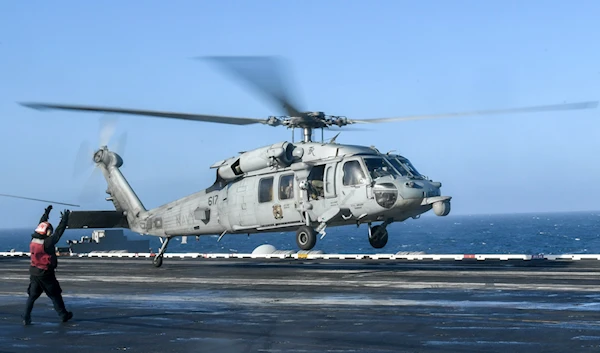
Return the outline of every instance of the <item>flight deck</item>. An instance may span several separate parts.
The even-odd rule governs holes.
[[[21,326],[20,317],[26,298],[29,259],[26,253],[7,252],[0,255],[0,352],[24,352],[50,350],[65,352],[99,352],[116,351],[139,352],[193,352],[200,351],[245,352],[529,352],[533,350],[547,352],[596,352],[600,350],[599,255],[443,255],[416,254],[346,255],[309,253],[219,254],[167,253],[162,267],[154,267],[150,258],[153,254],[104,253],[60,257],[57,273],[68,309],[75,314],[71,322],[60,323],[49,299],[44,294],[36,303],[32,316],[33,326]]]

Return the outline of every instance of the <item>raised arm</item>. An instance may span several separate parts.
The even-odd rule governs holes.
[[[45,209],[45,213],[42,216],[39,222],[40,223],[45,222],[49,220],[49,215],[53,207],[54,206],[50,205]]]
[[[61,213],[61,220],[56,229],[51,237],[51,241],[53,246],[57,244],[66,229],[68,222],[69,216],[71,211],[67,209],[62,212]]]

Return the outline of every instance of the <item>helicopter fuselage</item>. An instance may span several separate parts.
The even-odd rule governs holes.
[[[441,183],[429,180],[418,173],[406,158],[396,155],[383,154],[370,147],[309,142],[292,144],[283,142],[244,153],[213,165],[217,170],[217,181],[210,188],[140,214],[140,222],[129,222],[133,230],[140,233],[164,237],[190,235],[209,235],[231,233],[253,233],[297,230],[301,225],[315,228],[324,234],[325,227],[377,222],[400,222],[433,209],[437,215],[444,216],[450,212],[450,197],[440,195]]]

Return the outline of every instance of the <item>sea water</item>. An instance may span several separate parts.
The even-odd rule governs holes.
[[[382,249],[375,249],[370,246],[367,236],[368,232],[366,224],[330,228],[326,228],[326,236],[322,239],[318,238],[316,246],[312,250],[320,250],[326,253],[360,253],[364,254],[410,252],[422,252],[433,254],[600,254],[600,211],[590,212],[477,215],[450,215],[446,217],[427,215],[420,218],[392,224],[388,226],[389,238],[387,245]],[[234,253],[251,253],[258,245],[271,244],[279,250],[290,250],[297,251],[294,232],[275,232],[260,234],[225,234],[219,242],[218,235],[198,237],[188,236],[186,245],[181,243],[181,238],[176,238],[170,242],[167,252]],[[33,224],[31,229],[0,229],[0,251],[28,251],[30,235],[37,224]],[[67,230],[57,246],[67,246],[66,239],[79,240],[81,236],[91,235],[91,230]],[[150,245],[155,252],[161,246],[157,237],[144,236],[125,230],[125,235],[130,239],[150,239]]]

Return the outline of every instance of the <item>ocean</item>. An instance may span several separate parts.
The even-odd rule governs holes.
[[[437,217],[433,215],[426,215],[416,220],[410,219],[404,222],[388,225],[389,239],[385,249],[375,249],[370,246],[367,237],[367,225],[330,228],[326,229],[327,235],[322,239],[318,239],[314,250],[320,250],[326,253],[357,254],[364,254],[410,252],[421,252],[432,254],[600,254],[600,211],[583,212],[476,215],[450,215],[446,217]],[[181,244],[181,238],[172,239],[166,252],[174,253],[190,252],[209,253],[250,253],[257,247],[264,244],[270,244],[279,250],[298,250],[295,241],[295,232],[280,233],[259,234],[227,234],[217,243],[218,236],[201,236],[198,241],[192,236],[188,237],[187,244]],[[35,225],[30,229],[0,229],[0,251],[28,251],[30,235]],[[67,230],[57,246],[65,246],[68,239],[79,240],[82,235],[91,235],[91,230]],[[151,247],[156,251],[160,245],[158,238],[150,236],[144,236],[125,230],[125,235],[130,239],[150,239]]]

